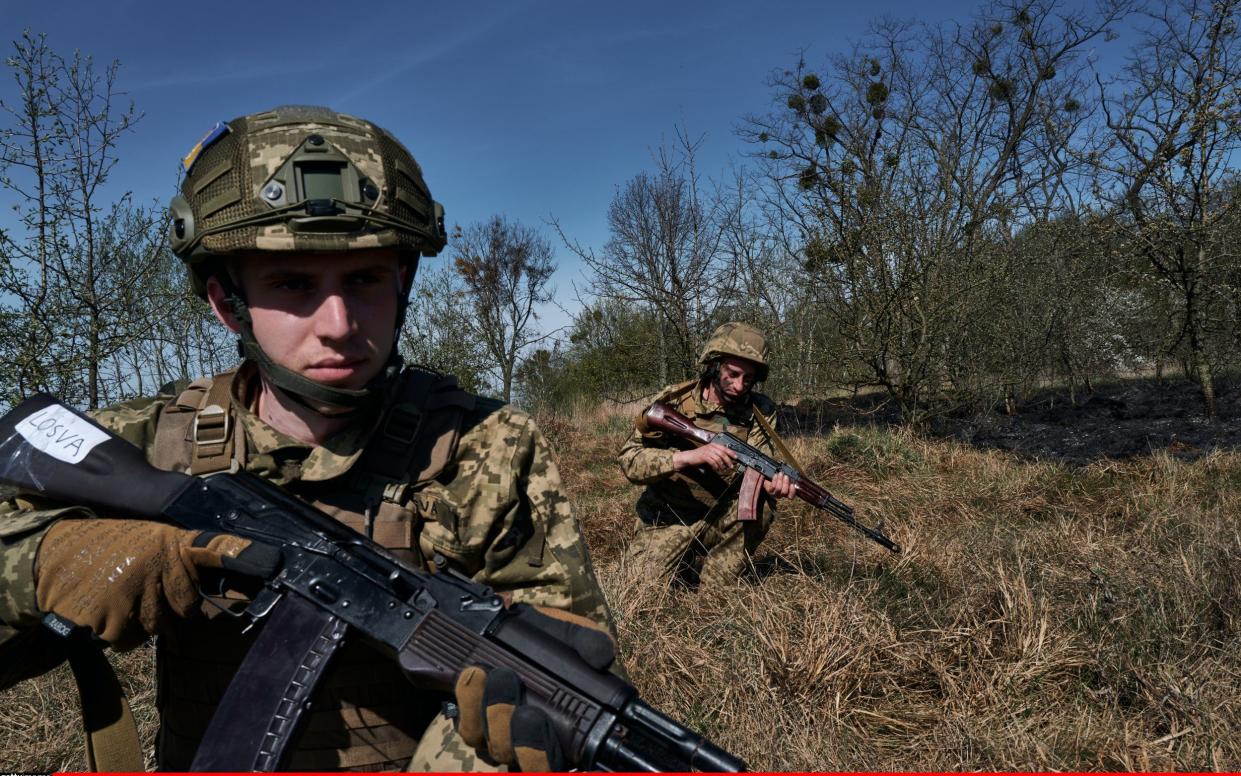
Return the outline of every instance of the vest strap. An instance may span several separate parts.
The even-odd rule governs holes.
[[[402,376],[396,399],[392,403],[378,430],[368,443],[358,463],[358,471],[383,483],[379,487],[386,500],[405,499],[408,494],[408,490],[395,488],[398,484],[424,482],[439,475],[455,454],[465,412],[473,407],[474,397],[458,387],[455,378],[420,368],[410,368]]]
[[[236,372],[232,371],[216,377],[203,395],[191,426],[189,440],[192,445],[190,474],[197,476],[223,471],[237,471],[245,454],[243,449],[233,449],[244,444],[244,433],[237,433],[236,424],[232,419],[231,390]]]

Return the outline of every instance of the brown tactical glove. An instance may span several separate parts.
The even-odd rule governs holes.
[[[458,709],[457,730],[465,742],[495,762],[517,767],[520,771],[564,771],[569,767],[549,718],[541,709],[523,704],[524,689],[516,673],[506,668],[497,668],[489,672],[472,665],[461,672],[455,688]],[[539,607],[525,608],[519,616],[531,618],[531,623],[568,644],[590,665],[600,670],[606,669],[615,659],[615,646],[609,633],[591,620],[562,610]]]
[[[280,556],[275,548],[233,535],[184,530],[171,525],[141,520],[107,519],[65,519],[55,523],[42,540],[35,561],[36,600],[40,611],[51,612],[87,628],[120,651],[138,646],[170,617],[187,617],[195,611],[201,598],[199,588],[206,580],[218,585],[222,575],[235,573],[253,577],[270,577],[278,567]]]

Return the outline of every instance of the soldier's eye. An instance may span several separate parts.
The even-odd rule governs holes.
[[[289,276],[275,279],[272,283],[272,287],[279,290],[294,292],[305,292],[313,289],[313,284],[308,278],[299,276]]]

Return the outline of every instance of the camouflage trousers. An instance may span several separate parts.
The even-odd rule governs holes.
[[[734,583],[752,564],[752,556],[770,528],[771,518],[765,513],[761,520],[741,522],[732,517],[720,521],[702,520],[689,524],[672,524],[652,525],[637,519],[634,536],[627,550],[627,557],[631,566],[641,569],[644,577],[673,581],[691,581],[696,572],[700,589]]]
[[[441,713],[435,716],[423,735],[407,769],[411,772],[506,772],[510,769],[506,766],[493,764],[483,759],[474,749],[465,743],[457,733],[451,721]]]

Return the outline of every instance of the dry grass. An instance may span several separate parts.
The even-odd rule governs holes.
[[[704,731],[759,770],[1236,770],[1241,768],[1241,544],[1241,455],[1218,453],[1191,463],[1161,455],[1078,468],[1038,463],[894,431],[841,427],[826,437],[792,439],[790,444],[808,471],[871,522],[881,519],[906,552],[897,558],[801,504],[787,506],[760,551],[755,576],[709,595],[664,588],[639,577],[622,559],[637,491],[624,481],[613,462],[634,413],[630,409],[540,420],[560,450],[563,474],[618,621],[624,659],[647,700]],[[58,672],[3,694],[0,742],[9,766],[31,771],[81,768],[73,680]],[[148,650],[124,657],[125,671],[138,686],[153,672]],[[135,704],[149,732],[152,696],[147,683]]]
[[[794,453],[813,476],[871,521],[882,519],[905,551],[898,559],[802,504],[788,505],[759,554],[756,575],[714,595],[664,589],[638,577],[622,560],[637,491],[625,483],[611,461],[625,430],[600,439],[601,419],[583,417],[580,429],[560,435],[565,478],[575,498],[601,580],[616,611],[627,666],[647,699],[698,726],[757,768],[779,770],[1235,770],[1241,766],[1241,653],[1236,638],[1241,615],[1241,454],[1217,454],[1190,464],[1163,455],[1078,468],[1033,462],[895,431],[840,427],[826,437],[791,439]]]

